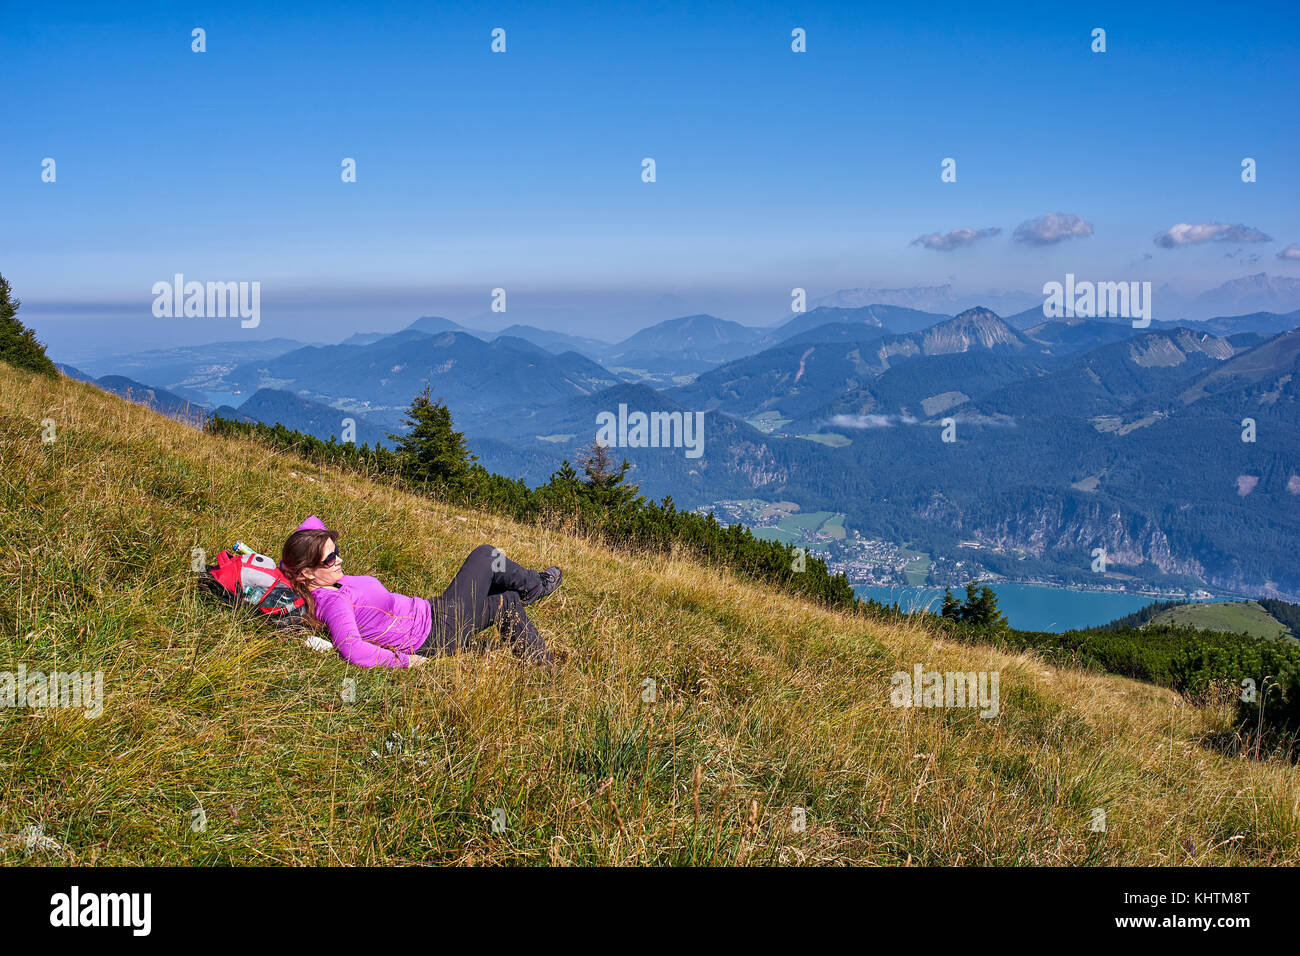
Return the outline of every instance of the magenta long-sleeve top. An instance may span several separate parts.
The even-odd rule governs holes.
[[[390,592],[374,577],[344,575],[336,586],[313,589],[316,616],[328,627],[334,647],[344,659],[360,667],[409,667],[408,654],[415,652],[428,637],[431,627],[431,610],[428,600]],[[311,516],[298,529],[324,529],[324,524],[317,516]]]

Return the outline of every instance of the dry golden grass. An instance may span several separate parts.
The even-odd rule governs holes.
[[[687,559],[616,552],[582,538],[449,507],[240,442],[215,439],[71,380],[46,381],[0,366],[0,615],[1,667],[105,672],[105,712],[93,720],[72,709],[0,709],[0,860],[84,864],[387,864],[417,862],[496,864],[1280,864],[1300,861],[1298,769],[1286,762],[1225,757],[1200,742],[1226,725],[1224,713],[1189,706],[1174,693],[1132,681],[1053,668],[1030,656],[941,642],[916,624],[887,625],[819,608]],[[419,671],[359,670],[217,608],[194,592],[190,549],[218,550],[238,538],[273,554],[302,517],[316,513],[340,531],[349,573],[373,573],[396,591],[438,593],[474,545],[491,542],[527,566],[562,565],[565,587],[530,613],[550,643],[570,653],[557,675],[520,668],[503,648],[434,662]],[[892,707],[889,675],[919,663],[928,669],[1000,672],[1001,715],[989,721],[972,710]],[[26,856],[13,836],[34,824],[61,846]],[[41,442],[41,421],[55,421],[57,441]],[[1091,830],[1095,807],[1106,810],[1106,832]],[[641,700],[646,678],[656,681],[657,701]],[[806,829],[794,830],[795,808],[806,808]],[[355,681],[355,703],[341,699],[346,680]],[[492,832],[496,809],[504,810],[505,832]]]

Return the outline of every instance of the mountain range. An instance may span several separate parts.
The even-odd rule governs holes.
[[[644,494],[694,508],[734,498],[797,502],[804,511],[840,512],[853,536],[897,542],[932,556],[931,581],[948,572],[1091,584],[1092,551],[1104,547],[1111,563],[1107,584],[1203,585],[1262,596],[1300,595],[1300,575],[1288,544],[1300,530],[1298,313],[1253,313],[1136,329],[1117,321],[1010,316],[977,306],[951,317],[889,302],[863,305],[821,305],[769,328],[753,328],[700,314],[659,323],[612,345],[520,325],[495,335],[431,315],[394,334],[353,337],[337,345],[306,345],[288,341],[163,350],[120,363],[143,379],[157,375],[154,402],[177,409],[201,394],[224,416],[280,423],[325,438],[342,435],[343,419],[352,418],[358,443],[373,444],[400,430],[409,399],[425,387],[447,403],[484,466],[536,484],[591,442],[601,412],[704,413],[705,454],[693,459],[680,448],[621,447]],[[1246,418],[1254,420],[1254,442],[1241,441]]]
[[[1300,277],[1272,276],[1262,272],[1226,281],[1211,289],[1191,295],[1164,284],[1154,290],[1155,319],[1166,321],[1185,322],[1203,320],[1218,316],[1262,312],[1287,313],[1300,308]],[[1043,301],[1042,293],[1020,290],[990,290],[983,293],[957,293],[950,284],[901,288],[860,288],[839,290],[814,300],[814,306],[857,307],[873,303],[882,303],[951,315],[977,305],[990,308],[1009,316],[1038,309]]]

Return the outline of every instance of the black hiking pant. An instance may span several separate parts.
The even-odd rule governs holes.
[[[540,634],[526,615],[521,596],[540,585],[540,573],[525,568],[508,558],[498,549],[484,543],[473,550],[442,595],[431,599],[431,633],[417,653],[429,656],[457,653],[468,648],[474,634],[493,624],[509,639],[514,654],[531,663],[548,664],[553,660]]]

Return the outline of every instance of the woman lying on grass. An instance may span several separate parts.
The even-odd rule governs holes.
[[[431,657],[465,650],[473,634],[494,623],[510,640],[514,653],[531,664],[553,664],[553,656],[522,608],[552,593],[560,585],[561,569],[553,566],[539,573],[522,567],[488,544],[475,547],[442,595],[429,600],[389,592],[375,577],[343,575],[337,535],[313,515],[285,541],[280,566],[306,604],[309,624],[327,628],[340,655],[356,666],[416,667]]]

